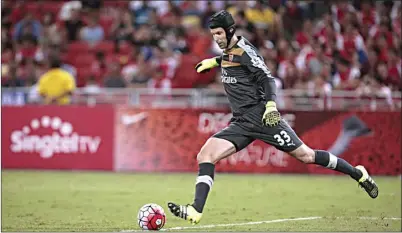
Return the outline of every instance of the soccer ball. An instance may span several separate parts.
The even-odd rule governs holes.
[[[166,220],[166,216],[164,210],[161,206],[158,205],[153,203],[149,203],[141,207],[139,211],[137,216],[139,227],[144,230],[161,230],[164,225]]]

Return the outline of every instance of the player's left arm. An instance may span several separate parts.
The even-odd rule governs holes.
[[[276,84],[274,79],[262,58],[258,56],[256,52],[252,50],[248,53],[244,53],[242,57],[242,64],[245,65],[250,72],[253,73],[253,77],[258,86],[261,86],[264,90],[266,102],[266,109],[264,113],[262,121],[264,125],[270,126],[274,126],[280,123],[281,117],[279,112],[277,109],[275,101],[276,101]]]

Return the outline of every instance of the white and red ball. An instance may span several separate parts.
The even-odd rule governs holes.
[[[138,223],[141,229],[146,230],[158,230],[162,229],[166,221],[166,216],[163,208],[162,207],[158,205],[153,203],[149,203],[141,207],[137,215]]]

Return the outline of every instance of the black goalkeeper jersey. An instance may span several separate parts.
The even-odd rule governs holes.
[[[273,79],[270,72],[265,64],[263,57],[259,55],[257,50],[248,40],[243,37],[239,37],[239,40],[235,46],[228,51],[224,51],[220,58],[221,60],[220,64],[221,68],[221,81],[223,82],[225,91],[226,91],[231,109],[234,116],[238,116],[241,115],[251,108],[262,102],[265,102],[265,93],[262,84],[265,79]]]

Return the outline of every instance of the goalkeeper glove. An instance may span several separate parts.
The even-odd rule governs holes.
[[[264,125],[272,127],[278,125],[281,119],[281,116],[276,107],[276,103],[273,101],[268,101],[266,105],[264,106],[266,107],[265,111],[263,115],[263,119],[262,120]]]
[[[198,63],[195,67],[197,73],[203,73],[208,72],[213,68],[220,65],[218,63],[216,59],[217,58],[208,58],[210,59],[205,59]]]

